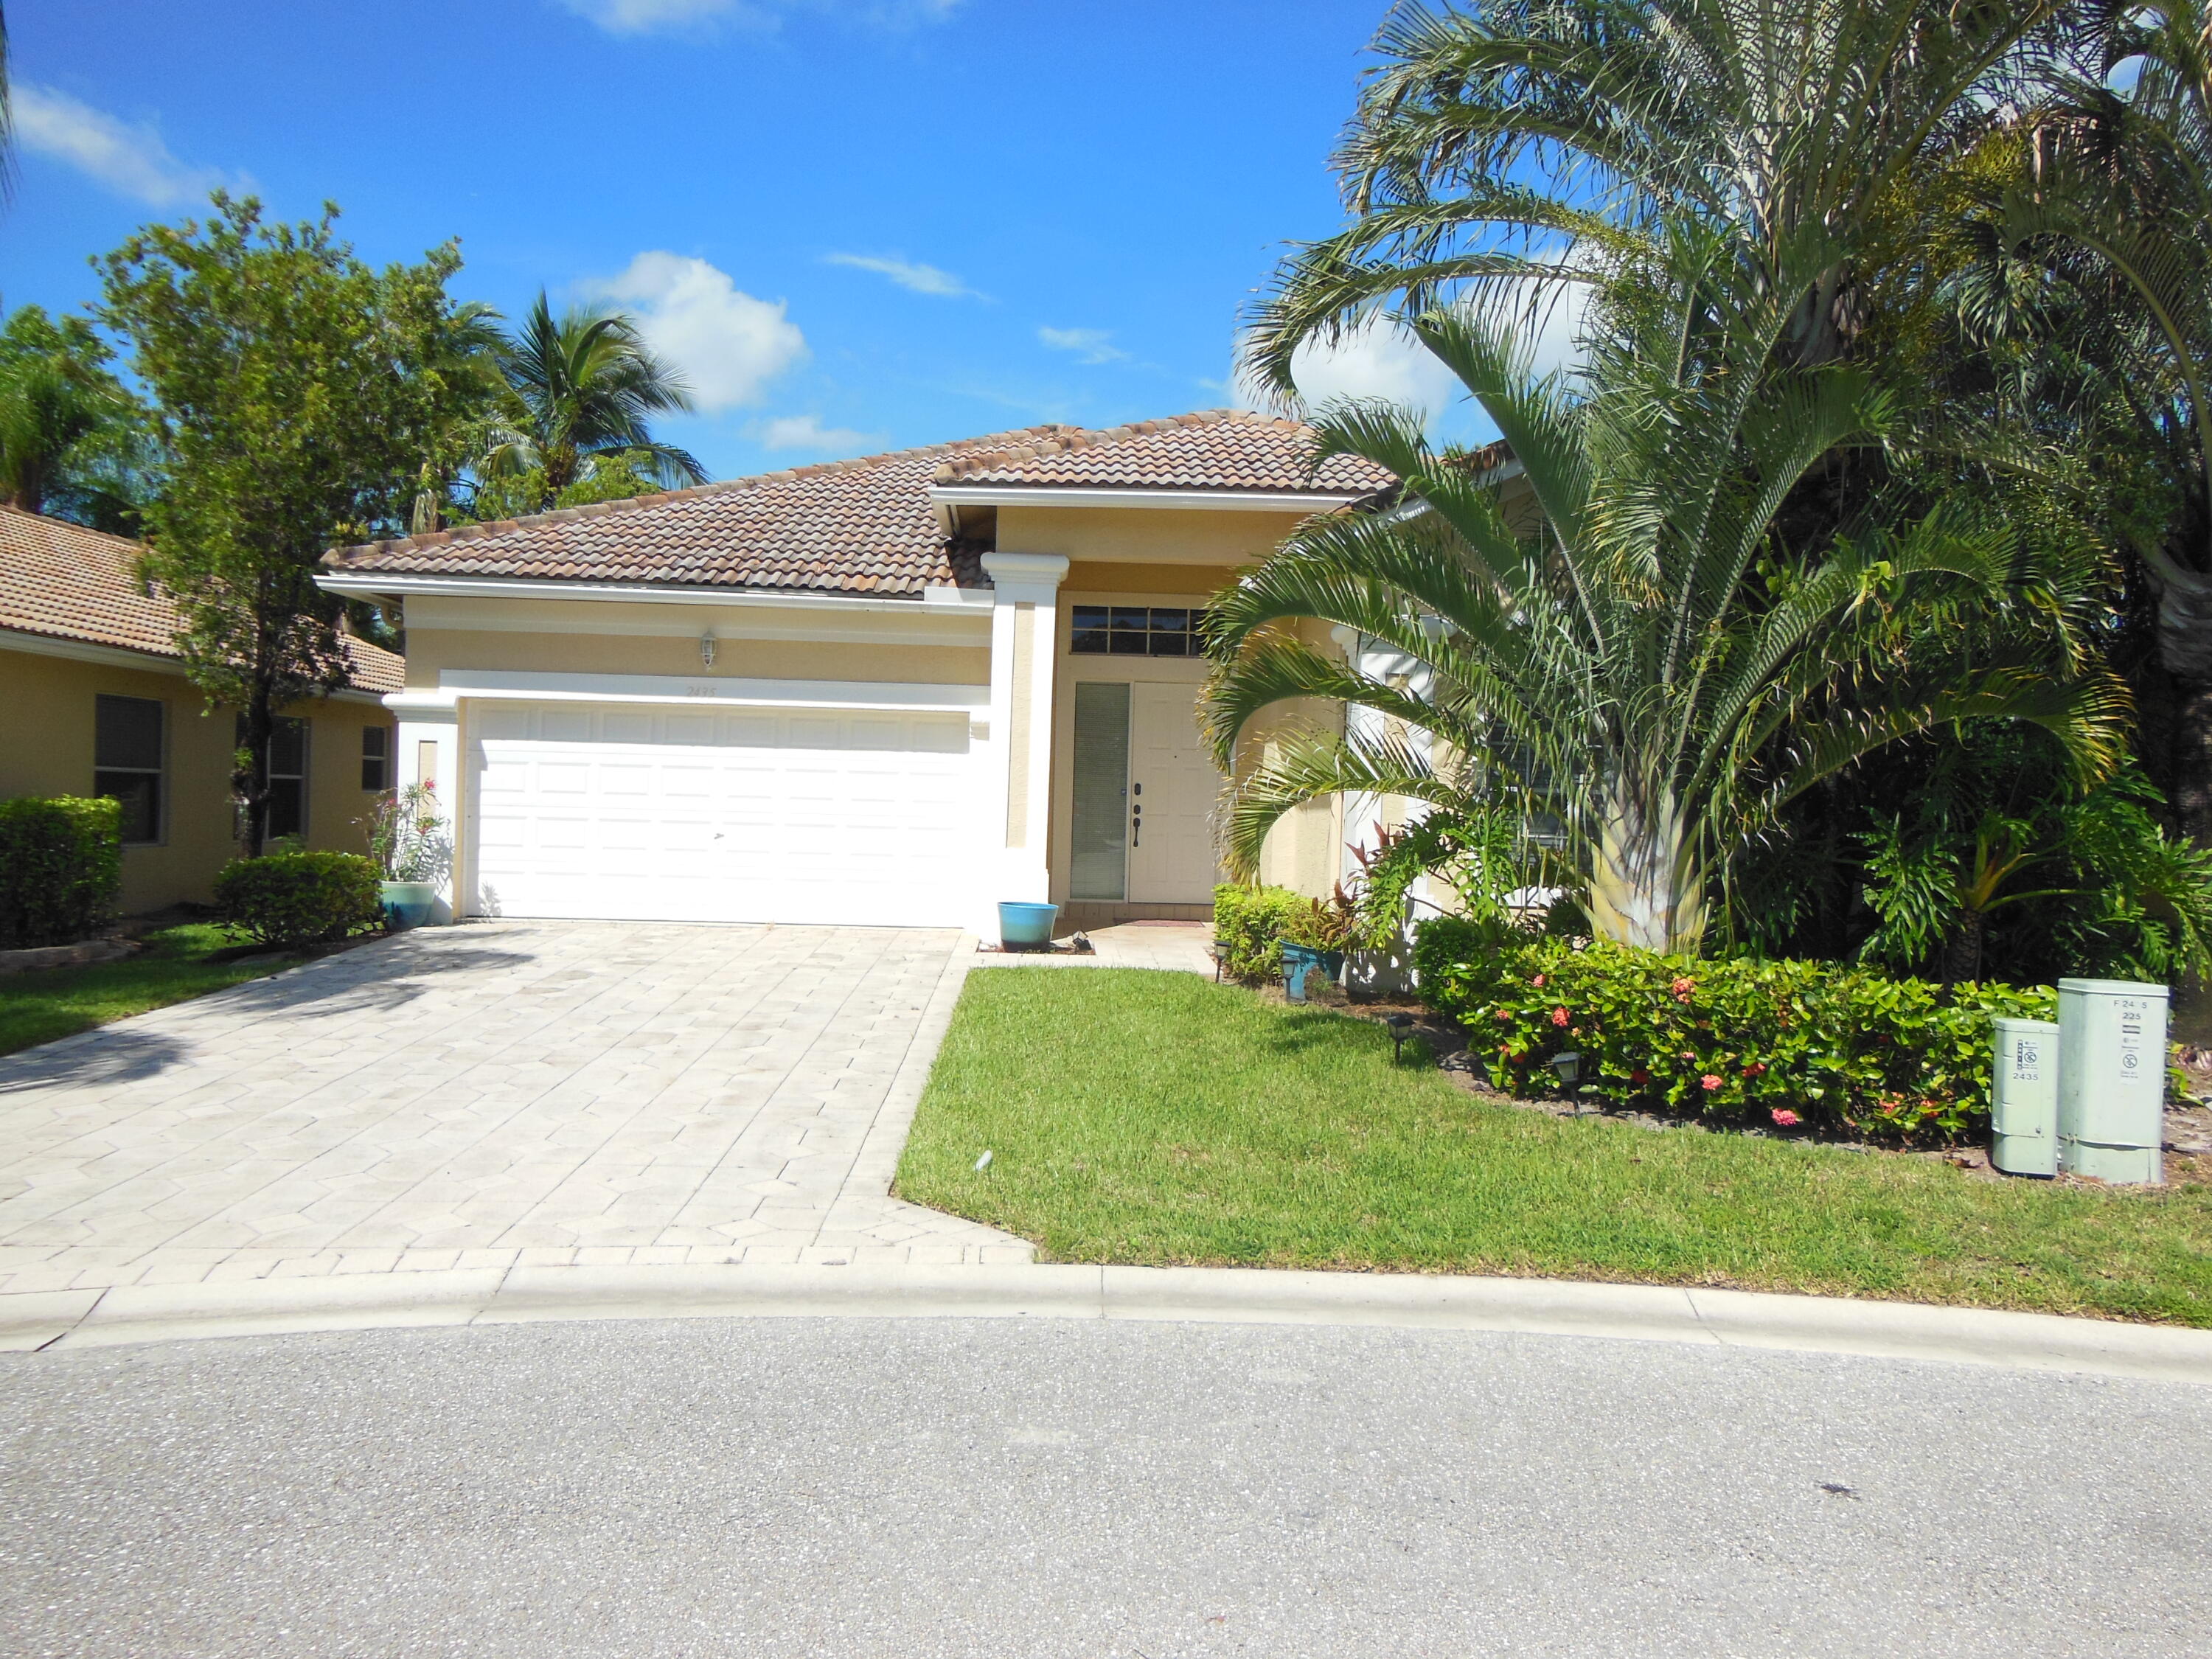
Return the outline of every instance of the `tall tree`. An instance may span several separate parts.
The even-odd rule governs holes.
[[[491,479],[529,478],[542,510],[577,483],[600,458],[617,460],[665,484],[703,482],[708,475],[690,453],[653,439],[647,422],[653,414],[687,411],[694,405],[680,374],[647,349],[633,320],[623,313],[592,307],[570,308],[556,319],[542,290],[520,331],[500,344],[496,356],[519,407],[513,421],[495,426],[477,471]]]
[[[1760,281],[1778,282],[1809,231],[1825,237],[1831,259],[1803,280],[1777,350],[1802,364],[1841,354],[1863,321],[1863,284],[1887,261],[1911,258],[1925,179],[2007,122],[2045,85],[2051,61],[2083,48],[2059,24],[2057,0],[1475,0],[1461,10],[1407,3],[1394,9],[1375,43],[1379,61],[1334,159],[1352,222],[1338,234],[1296,249],[1251,319],[1243,356],[1262,380],[1291,394],[1293,355],[1310,340],[1333,340],[1392,307],[1409,315],[1454,299],[1526,306],[1545,281],[1604,284],[1635,262],[1663,257],[1657,240],[1686,217],[1730,234],[1729,254]]]
[[[112,532],[132,530],[147,492],[148,454],[141,408],[106,367],[111,353],[87,323],[76,318],[56,322],[37,306],[15,310],[0,329],[0,500],[31,513],[50,513]]]
[[[1408,498],[1398,511],[1315,519],[1215,603],[1207,720],[1224,766],[1255,715],[1289,699],[1318,698],[1381,714],[1386,728],[1293,732],[1235,787],[1226,834],[1231,867],[1249,872],[1273,823],[1304,801],[1335,793],[1402,796],[1468,823],[1502,805],[1559,825],[1598,935],[1653,949],[1696,950],[1727,879],[1729,856],[1804,789],[1891,742],[1971,719],[2014,719],[2047,727],[2093,777],[2114,762],[2127,700],[2112,677],[2076,660],[2085,573],[2045,567],[2009,532],[1957,507],[1835,538],[1813,562],[1771,562],[1778,510],[1808,471],[1840,447],[1879,441],[1890,416],[1868,374],[1845,364],[1775,371],[1772,356],[1797,319],[1800,280],[1833,258],[1815,233],[1776,283],[1722,257],[1718,239],[1692,230],[1676,234],[1668,286],[1623,307],[1577,386],[1527,376],[1510,330],[1449,307],[1424,313],[1411,326],[1498,425],[1532,491],[1540,522],[1524,534],[1509,520],[1494,465],[1427,447],[1416,416],[1376,404],[1331,407],[1319,416],[1320,453],[1356,453],[1397,474]],[[1425,687],[1381,682],[1299,641],[1279,625],[1303,619],[1352,629],[1430,666]]]
[[[451,308],[443,286],[460,263],[450,244],[415,263],[373,270],[333,235],[337,208],[300,225],[264,225],[258,202],[216,193],[209,219],[146,229],[104,258],[104,321],[128,341],[133,369],[150,395],[166,461],[165,488],[147,513],[145,573],[174,599],[184,622],[179,641],[189,674],[210,701],[238,709],[243,733],[233,774],[244,853],[258,855],[265,836],[269,803],[269,746],[276,710],[343,683],[347,662],[337,625],[343,606],[312,579],[325,550],[400,521],[423,455],[452,417],[458,391],[437,368]]]

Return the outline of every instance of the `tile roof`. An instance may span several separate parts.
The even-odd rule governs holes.
[[[0,505],[0,629],[179,659],[182,656],[173,640],[182,623],[172,601],[157,589],[149,592],[136,574],[137,542]],[[346,638],[350,683],[356,689],[379,693],[399,690],[404,683],[404,659],[366,641]]]
[[[1100,489],[1191,489],[1224,492],[1372,494],[1391,487],[1394,477],[1358,457],[1332,456],[1316,475],[1308,464],[1313,431],[1300,422],[1239,411],[1211,410],[1098,430],[1062,428],[1048,437],[987,452],[972,452],[938,468],[939,483]]]
[[[946,443],[334,550],[324,561],[337,572],[805,590],[896,597],[919,595],[930,586],[984,586],[975,547],[946,539],[927,492],[939,482],[1102,483],[1152,488],[1339,494],[1378,490],[1393,481],[1366,464],[1333,461],[1317,482],[1306,478],[1302,455],[1310,434],[1297,423],[1223,410],[1098,431],[1054,424]],[[1030,471],[1057,466],[1069,475],[1030,476]]]

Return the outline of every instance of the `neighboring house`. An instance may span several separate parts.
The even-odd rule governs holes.
[[[180,620],[167,597],[148,592],[135,574],[136,543],[0,506],[0,797],[112,794],[125,805],[122,908],[132,914],[210,897],[213,877],[235,853],[235,826],[229,781],[237,737],[234,712],[212,710],[186,678],[174,639]],[[400,658],[363,641],[348,640],[351,683],[331,696],[288,708],[271,755],[276,778],[270,833],[301,835],[310,847],[362,850],[367,843],[361,821],[391,775],[394,726],[380,699],[404,685]]]
[[[1195,611],[1310,513],[1352,507],[1393,487],[1389,476],[1346,457],[1308,477],[1309,430],[1291,422],[1218,411],[1102,430],[1042,427],[335,551],[325,586],[404,607],[407,687],[386,701],[399,719],[399,781],[431,781],[458,810],[448,903],[458,914],[960,926],[990,933],[994,901],[1050,898],[1067,908],[1063,925],[1206,915],[1218,873],[1212,828],[1221,784],[1194,718],[1206,667],[1192,633]],[[1318,895],[1339,878],[1345,841],[1341,806],[1317,804],[1285,822],[1270,842],[1263,874]]]

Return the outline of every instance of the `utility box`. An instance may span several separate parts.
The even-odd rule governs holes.
[[[1991,1163],[1997,1170],[2014,1175],[2050,1177],[2057,1170],[2057,1103],[2060,1026],[2052,1023],[1998,1016],[1993,1021],[1995,1034],[1991,1087],[1992,1115]]]
[[[2155,1183],[2162,1181],[2163,1106],[2166,1085],[2167,989],[2163,986],[2082,979],[2059,980],[2059,1016],[2058,1166],[2068,1172],[2121,1183]]]

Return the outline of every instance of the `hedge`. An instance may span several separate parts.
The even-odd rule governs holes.
[[[1281,940],[1310,902],[1286,888],[1226,884],[1216,887],[1213,905],[1214,935],[1225,945],[1224,972],[1232,978],[1250,983],[1280,978],[1282,972]]]
[[[304,851],[279,853],[230,863],[216,878],[214,893],[224,923],[258,943],[287,946],[332,940],[374,929],[383,924],[380,871],[374,860],[356,854]]]
[[[1549,1061],[1563,1050],[1577,1052],[1583,1091],[1611,1106],[1696,1116],[1719,1123],[1795,1126],[1891,1142],[1954,1139],[1987,1127],[1994,1015],[2054,1019],[2056,991],[1982,983],[1945,987],[1824,962],[1685,958],[1598,943],[1578,949],[1562,940],[1498,950],[1490,936],[1465,922],[1439,919],[1419,927],[1414,958],[1425,1001],[1467,1030],[1471,1051],[1498,1089],[1525,1096],[1556,1091],[1559,1081]]]
[[[71,944],[92,936],[112,916],[120,886],[120,805],[112,798],[23,798],[0,801],[0,949]]]

